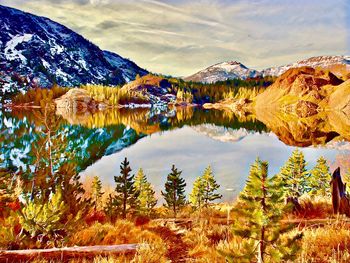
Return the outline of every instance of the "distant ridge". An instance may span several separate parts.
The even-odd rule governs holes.
[[[184,80],[188,81],[208,83],[213,83],[219,81],[223,81],[229,79],[244,79],[261,75],[258,71],[251,69],[247,68],[246,66],[239,62],[235,61],[227,61],[229,62],[224,62],[213,65],[192,75],[188,77],[184,78]]]
[[[306,59],[293,63],[281,66],[268,68],[260,71],[248,68],[241,63],[236,61],[232,61],[224,62],[213,65],[190,76],[183,79],[189,81],[207,83],[214,83],[220,81],[224,81],[230,79],[243,79],[266,76],[279,76],[291,68],[298,68],[306,66],[316,68],[316,67],[327,68],[333,70],[337,73],[337,71],[350,71],[350,56],[319,56]]]

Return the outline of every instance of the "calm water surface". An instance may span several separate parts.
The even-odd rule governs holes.
[[[46,117],[56,121],[54,133],[58,135],[64,135],[67,139],[65,151],[74,152],[74,157],[84,181],[89,176],[98,175],[105,185],[114,186],[113,177],[119,173],[119,164],[126,156],[129,160],[134,173],[142,167],[159,196],[172,164],[176,165],[182,172],[187,184],[187,193],[189,193],[194,179],[201,175],[206,166],[211,165],[218,182],[221,186],[224,201],[232,200],[243,187],[249,171],[249,167],[254,161],[258,157],[269,162],[269,171],[271,175],[276,174],[296,147],[291,143],[290,134],[282,135],[278,131],[278,137],[269,127],[250,116],[237,117],[232,113],[217,111],[206,111],[192,108],[161,112],[145,110],[133,111],[123,110],[80,115],[79,116],[64,114],[60,117],[55,114]],[[0,112],[0,132],[1,153],[0,157],[3,161],[3,165],[24,169],[27,164],[33,163],[32,148],[42,127],[43,114],[36,112]],[[304,153],[310,169],[315,164],[318,157],[323,156],[332,163],[338,155],[349,154],[349,143],[336,136],[330,142],[326,141],[324,145],[314,145],[300,148]],[[234,192],[225,190],[229,188],[234,189]],[[286,145],[283,141],[288,141],[290,145]]]
[[[288,158],[293,150],[298,147],[287,146],[283,143],[272,133],[258,133],[252,132],[243,137],[238,140],[226,141],[221,141],[220,138],[214,138],[200,130],[201,126],[186,126],[179,129],[154,134],[142,139],[135,144],[116,153],[108,156],[103,157],[84,171],[82,175],[87,176],[99,175],[103,182],[113,186],[113,175],[119,172],[119,163],[127,156],[134,171],[142,167],[150,180],[155,187],[158,194],[162,190],[168,173],[172,164],[174,164],[182,170],[187,183],[187,192],[190,192],[193,183],[196,177],[200,175],[207,166],[211,165],[218,182],[221,186],[221,191],[224,196],[223,200],[227,200],[234,197],[243,187],[249,171],[250,166],[258,156],[263,159],[268,161],[270,174],[275,174]],[[318,157],[322,156],[326,157],[329,161],[334,161],[336,155],[341,151],[333,149],[309,147],[300,149],[304,152],[309,168],[314,165]],[[229,188],[236,189],[234,193],[224,190]],[[224,133],[230,132],[224,129],[218,129]],[[218,127],[210,125],[210,126],[215,131]]]

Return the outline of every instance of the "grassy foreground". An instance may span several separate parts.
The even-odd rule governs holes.
[[[227,262],[224,253],[238,249],[241,243],[240,238],[232,234],[230,225],[226,225],[226,206],[222,204],[205,210],[200,213],[182,214],[182,218],[178,219],[178,223],[164,219],[154,219],[149,221],[144,218],[136,218],[132,220],[119,220],[113,223],[109,222],[95,222],[86,228],[76,232],[68,242],[72,245],[94,245],[99,244],[104,245],[133,243],[137,242],[141,244],[134,256],[122,256],[118,257],[104,256],[98,256],[92,259],[73,259],[68,262],[172,262]],[[295,228],[290,232],[299,231],[303,232],[302,248],[296,259],[289,262],[348,262],[350,258],[350,222],[342,217],[334,218],[329,215],[330,204],[323,201],[316,201],[312,203],[306,201],[303,205],[302,215],[288,215],[285,220],[295,221]],[[55,262],[49,259],[37,259],[33,262]],[[315,214],[325,217],[321,220],[314,220]],[[230,216],[235,216],[233,211]]]

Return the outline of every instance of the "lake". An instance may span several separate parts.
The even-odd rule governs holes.
[[[313,167],[319,157],[323,156],[331,163],[336,162],[339,156],[349,155],[350,143],[338,133],[325,129],[324,123],[316,122],[320,126],[305,130],[305,123],[298,120],[292,125],[293,120],[287,120],[289,129],[287,133],[285,123],[268,126],[253,116],[236,116],[233,112],[195,108],[180,108],[172,110],[140,109],[127,110],[122,109],[76,115],[64,113],[60,115],[38,111],[0,111],[0,122],[1,132],[0,136],[2,165],[22,170],[31,169],[36,160],[38,145],[50,129],[51,138],[65,138],[64,144],[60,145],[62,151],[70,154],[70,160],[74,159],[80,172],[82,181],[91,176],[99,176],[105,186],[114,186],[114,176],[118,174],[121,161],[127,156],[134,173],[142,167],[150,182],[154,185],[158,198],[173,163],[181,170],[187,184],[186,190],[188,194],[196,177],[200,176],[205,168],[210,164],[221,187],[220,191],[223,195],[223,201],[233,200],[244,186],[251,165],[257,157],[269,162],[269,175],[276,174],[295,148],[299,147],[304,154],[309,168]],[[58,162],[67,160],[60,156]]]

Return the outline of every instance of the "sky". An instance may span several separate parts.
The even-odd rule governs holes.
[[[188,76],[213,64],[225,61],[239,61],[249,67],[257,69],[281,65],[318,55],[350,55],[350,1],[346,0],[204,0],[183,1],[167,0],[163,1],[151,0],[0,0],[0,4],[17,8],[38,15],[47,17],[72,29],[105,50],[109,50],[134,61],[140,66],[152,72],[178,76]]]

